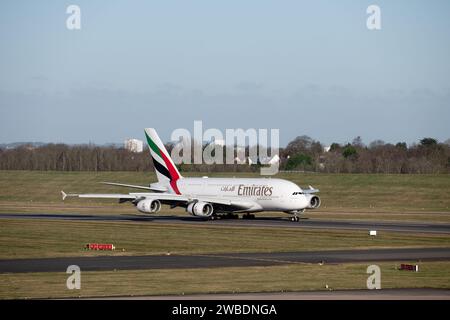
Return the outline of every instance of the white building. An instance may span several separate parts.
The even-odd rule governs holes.
[[[132,152],[138,153],[143,151],[143,141],[136,139],[128,139],[124,141],[124,148]]]
[[[235,159],[234,159],[236,164],[244,164],[245,163],[245,159],[240,159],[239,157],[235,157]]]
[[[280,158],[278,154],[274,155],[271,159],[269,159],[267,163],[271,165],[278,165],[280,162]]]

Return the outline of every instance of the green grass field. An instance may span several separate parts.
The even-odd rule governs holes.
[[[44,257],[105,255],[150,255],[171,253],[175,254],[237,252],[268,252],[349,249],[404,247],[450,247],[450,239],[449,235],[381,232],[375,237],[371,237],[365,231],[310,230],[291,228],[257,228],[233,227],[220,225],[214,226],[165,224],[146,222],[107,222],[44,220],[2,219],[0,223],[0,259]],[[104,243],[113,243],[118,249],[114,252],[84,251],[83,246],[89,242]]]
[[[1,219],[0,224],[0,259],[107,255],[146,255],[170,253],[174,254],[236,252],[260,252],[341,249],[345,248],[450,247],[450,237],[443,235],[382,232],[375,238],[369,237],[366,232],[354,231],[306,230],[287,228],[253,228],[222,226],[178,225],[150,223],[43,220]],[[68,290],[65,285],[68,274],[62,273],[48,273],[0,274],[0,298],[38,298],[118,296],[234,292],[266,292],[312,290],[322,290],[327,285],[335,290],[342,289],[364,289],[367,277],[366,270],[368,264],[329,264],[324,265],[299,263],[280,266],[262,267],[159,270],[136,270],[97,272],[82,272],[82,290]],[[450,288],[450,262],[420,262],[420,273],[395,270],[398,263],[378,263],[382,269],[382,288]],[[113,242],[118,250],[111,252],[85,251],[82,246],[88,242]]]
[[[191,294],[195,293],[264,292],[298,291],[309,290],[325,290],[326,284],[331,290],[348,289],[366,289],[366,283],[368,275],[366,271],[369,264],[351,264],[329,265],[296,264],[290,265],[267,267],[189,269],[137,271],[81,272],[81,290],[68,290],[66,287],[67,273],[51,273],[0,274],[0,298],[35,298],[117,296],[171,295]],[[399,263],[394,262],[376,264],[381,268],[381,288],[450,288],[450,262],[425,262],[419,263],[419,272],[401,271],[397,270]]]
[[[302,186],[313,185],[321,190],[322,207],[317,210],[308,211],[307,216],[322,219],[360,219],[450,222],[450,175],[388,175],[366,174],[317,174],[281,173],[276,177],[288,179]],[[76,193],[89,193],[104,192],[113,193],[129,192],[129,189],[102,185],[100,181],[111,181],[146,185],[156,180],[154,173],[126,172],[50,172],[28,171],[0,171],[0,212],[47,212],[102,213],[128,213],[137,212],[130,203],[118,204],[113,200],[83,199],[72,199],[61,202],[60,190]],[[227,177],[260,177],[255,174],[223,174],[215,173],[208,176]],[[179,210],[171,210],[164,208],[161,214],[186,214]],[[264,213],[264,215],[280,215],[276,213]],[[202,172],[195,176],[204,176]],[[190,176],[189,172],[184,175]]]
[[[363,231],[326,230],[287,228],[264,228],[198,224],[187,225],[154,223],[150,221],[132,222],[119,222],[6,219],[0,219],[0,259],[106,255],[136,255],[238,252],[261,252],[406,247],[450,247],[449,235],[379,232],[378,237],[370,237]],[[293,264],[281,266],[265,267],[136,271],[82,272],[82,290],[68,291],[65,285],[67,273],[0,274],[0,298],[33,298],[116,295],[144,295],[221,292],[264,292],[306,290],[322,290],[327,283],[332,289],[349,289],[366,288],[366,264],[342,264],[321,266],[314,264]],[[450,175],[362,175],[292,174],[278,174],[302,186],[312,185],[320,189],[323,206],[319,210],[307,212],[304,216],[316,219],[349,219],[450,222]],[[114,201],[90,199],[72,199],[61,202],[60,189],[67,192],[102,193],[127,193],[129,189],[100,185],[101,180],[145,185],[156,180],[153,174],[126,172],[104,172],[98,173],[74,172],[0,171],[0,212],[82,213],[91,214],[139,214],[131,204],[119,204]],[[420,273],[397,271],[394,263],[379,263],[382,269],[382,287],[387,288],[450,288],[450,262],[421,262]],[[82,246],[89,242],[115,243],[117,250],[113,252],[84,251]],[[169,210],[165,208],[160,214],[187,215],[182,209]],[[247,174],[215,174],[209,176],[244,177],[252,176]],[[265,216],[279,216],[285,214],[269,212]]]

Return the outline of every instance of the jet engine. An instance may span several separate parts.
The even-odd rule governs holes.
[[[321,203],[321,202],[320,198],[316,195],[308,194],[310,195],[304,195],[307,197],[308,201],[309,204],[307,208],[310,209],[315,209],[319,207]]]
[[[145,199],[147,200],[142,200],[137,203],[137,208],[140,212],[147,213],[154,213],[158,212],[161,208],[161,203],[160,201],[155,199],[156,200]]]
[[[188,205],[186,209],[189,213],[195,216],[206,217],[208,217],[212,215],[214,210],[213,211],[213,207],[210,203],[202,202],[193,202]]]

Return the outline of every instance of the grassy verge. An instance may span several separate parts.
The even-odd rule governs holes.
[[[366,271],[368,264],[317,265],[305,264],[268,267],[224,268],[190,269],[139,271],[81,272],[81,290],[68,290],[66,286],[67,274],[59,273],[0,274],[0,298],[36,298],[69,297],[162,295],[169,294],[177,295],[199,293],[252,292],[269,292],[315,290],[325,290],[326,285],[333,290],[344,289],[365,289],[368,275]],[[398,263],[378,263],[381,269],[381,288],[450,288],[450,262],[428,262],[420,263],[419,272],[401,271],[397,270]]]
[[[122,255],[141,255],[164,254],[168,252],[180,254],[195,253],[244,252],[265,252],[342,249],[348,248],[429,247],[450,247],[450,239],[449,235],[382,232],[376,237],[370,237],[365,231],[311,230],[292,228],[251,228],[226,226],[165,224],[148,222],[110,222],[42,220],[3,219],[0,223],[0,259],[35,257],[87,256],[103,254]],[[105,243],[113,243],[118,249],[114,252],[83,251],[83,245],[90,242]]]
[[[322,206],[319,210],[307,213],[313,217],[333,219],[377,219],[381,216],[383,220],[400,220],[423,221],[450,222],[450,175],[400,175],[354,174],[318,174],[280,173],[276,177],[288,179],[302,186],[313,185],[321,190]],[[0,171],[0,212],[40,212],[115,213],[127,213],[136,212],[134,207],[127,204],[118,204],[111,200],[87,199],[71,199],[65,202],[61,202],[60,189],[68,192],[109,193],[129,192],[131,189],[101,185],[100,181],[112,181],[146,185],[156,180],[154,173],[126,172],[51,172],[29,171]],[[209,173],[208,176],[225,177],[261,177],[257,174],[229,173]],[[202,176],[206,173],[185,173],[186,176]],[[173,211],[165,209],[162,214],[173,214]],[[174,214],[182,214],[180,210]]]

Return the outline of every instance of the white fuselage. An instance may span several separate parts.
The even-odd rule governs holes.
[[[289,181],[281,179],[265,178],[183,178],[177,181],[177,185],[179,190],[182,195],[194,197],[205,197],[203,198],[213,197],[216,199],[243,201],[254,203],[253,207],[249,211],[283,211],[287,212],[292,211],[302,210],[308,207],[309,201],[303,193],[301,188],[295,184]]]

